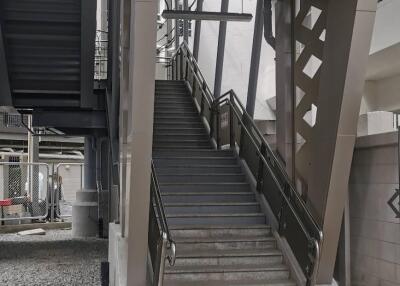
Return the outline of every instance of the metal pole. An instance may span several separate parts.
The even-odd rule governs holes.
[[[167,44],[168,42],[169,44],[172,40],[172,20],[168,19],[166,25],[167,23]],[[171,53],[168,47],[167,52],[166,54],[168,58],[170,55],[171,57]],[[167,0],[169,7],[172,7],[172,0]],[[168,44],[168,46],[169,48],[171,46]]]
[[[200,42],[201,26],[201,20],[196,20],[195,25],[195,31],[193,47],[193,55],[196,60],[197,61],[198,61],[199,47]],[[205,0],[197,0],[197,10],[198,12],[203,10],[203,1]]]
[[[183,23],[183,30],[184,40],[187,44],[188,43],[189,37],[189,22],[188,20],[184,20]],[[188,4],[188,0],[183,0],[183,10],[185,11],[189,10]]]
[[[264,0],[257,0],[255,20],[254,27],[253,44],[252,49],[250,69],[249,78],[247,98],[246,110],[252,118],[254,117],[255,105],[256,101],[257,87],[258,80],[259,68],[261,49],[263,34],[263,18]]]
[[[84,156],[84,188],[87,189],[97,189],[96,180],[96,152],[95,147],[94,138],[90,136],[86,136],[88,137],[85,137]]]
[[[216,68],[214,86],[214,97],[218,97],[221,93],[221,86],[223,70],[224,55],[225,45],[226,36],[227,22],[225,21],[221,21],[219,27],[218,46],[217,53]],[[221,5],[221,13],[228,12],[229,0],[222,0]]]
[[[178,50],[179,46],[179,20],[177,19],[175,19],[175,50]],[[175,0],[175,10],[179,10],[179,0]]]

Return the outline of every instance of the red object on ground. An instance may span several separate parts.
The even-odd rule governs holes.
[[[6,199],[4,200],[0,200],[0,206],[11,206],[12,204],[12,200],[10,199]]]

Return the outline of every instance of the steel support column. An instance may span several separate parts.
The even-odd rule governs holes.
[[[148,226],[150,199],[150,180],[152,155],[154,99],[155,81],[155,55],[152,47],[156,47],[156,26],[153,22],[156,18],[157,0],[131,0],[130,20],[131,22],[130,33],[129,56],[129,73],[128,77],[129,89],[127,96],[127,116],[129,124],[126,131],[126,137],[127,153],[127,176],[122,180],[126,180],[126,206],[125,235],[127,248],[126,252],[126,264],[122,266],[127,274],[126,285],[135,286],[143,286],[147,284],[148,232]]]
[[[200,40],[201,30],[201,20],[196,20],[195,25],[195,30],[193,48],[193,55],[196,60],[197,61],[198,61],[199,51]],[[197,11],[202,11],[203,9],[203,4],[204,0],[197,0]]]
[[[96,178],[96,144],[95,139],[91,136],[90,136],[85,137],[84,149],[85,147],[84,154],[84,189],[97,189]]]
[[[354,147],[357,134],[357,125],[362,95],[377,4],[377,1],[361,0],[332,0],[326,3],[325,11],[326,15],[326,35],[325,39],[318,92],[317,114],[315,126],[310,131],[311,135],[309,160],[310,168],[308,179],[308,204],[322,228],[324,238],[322,243],[317,283],[322,284],[330,284],[332,280],[344,208],[348,193],[348,183]]]
[[[294,54],[295,53],[293,37],[293,24],[292,20],[294,17],[294,0],[282,0],[275,3],[275,13],[276,55],[276,131],[277,151],[284,163],[289,177],[293,179],[294,169],[294,156],[295,152],[294,135],[294,104],[295,94],[293,82]]]
[[[180,42],[179,44],[179,20],[177,19],[175,19],[175,50],[178,50]],[[180,10],[179,4],[179,0],[175,0],[175,10]]]
[[[254,25],[254,29],[252,50],[250,67],[248,87],[247,97],[246,110],[252,118],[254,117],[255,105],[256,102],[257,88],[259,69],[260,58],[263,35],[264,13],[263,14],[264,6],[264,0],[257,0],[256,11]]]
[[[221,93],[221,89],[223,70],[224,58],[225,46],[227,23],[226,21],[220,21],[219,28],[218,45],[217,52],[216,67],[214,85],[214,97],[218,97]],[[230,0],[222,0],[221,3],[221,12],[223,13],[228,11],[229,1]]]
[[[2,28],[0,22],[0,96],[0,106],[12,106],[12,102],[11,91],[8,72],[7,64],[4,41],[2,33]]]

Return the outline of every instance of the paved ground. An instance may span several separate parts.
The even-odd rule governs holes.
[[[96,285],[100,285],[100,262],[107,260],[107,240],[97,239],[72,239],[70,230],[47,230],[46,235],[38,236],[26,236],[22,237],[15,234],[0,234],[0,285],[4,286],[47,285],[57,286],[62,285],[74,286],[83,285],[87,286]]]

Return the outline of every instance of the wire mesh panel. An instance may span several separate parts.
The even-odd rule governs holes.
[[[70,217],[72,214],[72,205],[76,198],[76,192],[83,189],[83,163],[59,163],[56,167],[56,171],[54,175],[53,183],[54,195],[54,204],[56,208],[56,213],[58,217]]]
[[[43,219],[47,217],[49,213],[49,209],[51,194],[49,187],[49,165],[42,163],[2,162],[0,165],[0,209],[1,207],[0,219],[3,225],[6,220],[9,223],[26,223],[33,219]]]

